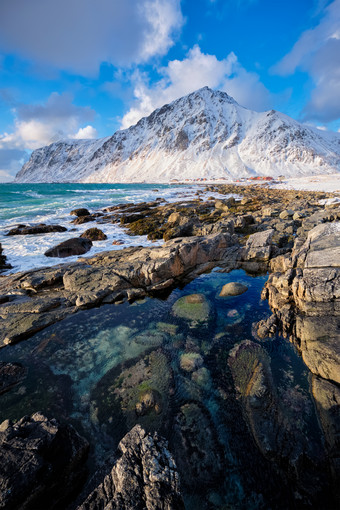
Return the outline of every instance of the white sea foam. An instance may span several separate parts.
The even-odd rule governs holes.
[[[121,225],[108,223],[98,225],[95,221],[79,225],[74,225],[69,222],[73,219],[70,215],[71,210],[78,207],[87,207],[92,213],[107,206],[122,203],[136,203],[154,200],[159,197],[163,198],[169,202],[197,198],[195,194],[198,189],[203,189],[196,186],[185,187],[181,186],[160,188],[156,185],[154,189],[121,189],[117,188],[93,190],[65,190],[70,193],[64,196],[45,195],[43,203],[31,204],[25,201],[26,190],[14,192],[22,194],[23,198],[22,202],[11,207],[3,207],[1,211],[0,230],[0,241],[8,262],[14,267],[5,274],[68,262],[77,260],[79,256],[69,257],[64,259],[45,257],[44,252],[57,244],[73,237],[78,237],[87,229],[95,226],[101,229],[107,236],[107,240],[93,242],[93,247],[85,256],[89,257],[99,252],[109,250],[116,250],[130,246],[137,246],[160,245],[163,241],[152,242],[147,240],[146,236],[129,236]],[[33,225],[38,223],[57,224],[64,226],[69,230],[65,232],[34,235],[6,236],[7,231],[19,224]],[[201,198],[206,199],[210,196],[221,198],[221,194],[209,192],[200,195]],[[122,241],[122,245],[112,245],[113,241]]]

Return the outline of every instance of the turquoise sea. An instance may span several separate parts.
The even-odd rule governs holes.
[[[171,202],[187,197],[193,198],[198,186],[178,186],[159,184],[91,184],[69,183],[37,184],[19,184],[8,183],[0,185],[0,241],[9,262],[13,267],[13,272],[57,264],[61,260],[45,257],[44,252],[51,247],[71,237],[76,237],[89,227],[89,224],[75,226],[69,222],[73,219],[70,215],[71,210],[80,207],[85,207],[94,212],[107,206],[116,205],[120,203],[135,203],[154,200],[159,197]],[[120,249],[127,246],[136,245],[150,245],[145,236],[129,236],[118,224],[107,224],[101,228],[107,236],[107,240],[95,242],[88,255],[110,249]],[[69,228],[67,232],[38,235],[14,236],[7,237],[6,233],[12,228],[19,224],[33,225],[39,223],[58,224]],[[113,246],[112,242],[118,240],[123,243],[118,246]],[[72,261],[73,257],[67,260]]]

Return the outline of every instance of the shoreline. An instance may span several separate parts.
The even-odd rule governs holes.
[[[201,200],[202,190],[193,201],[183,200],[172,203],[141,203],[109,207],[103,214],[108,221],[117,221],[132,234],[147,235],[150,240],[162,240],[160,246],[127,248],[116,251],[106,251],[54,266],[0,277],[0,300],[1,346],[8,350],[47,328],[90,309],[137,302],[146,297],[166,298],[173,291],[218,266],[226,273],[235,269],[243,269],[252,276],[270,272],[261,297],[267,300],[272,314],[253,325],[251,340],[244,339],[229,352],[228,365],[236,378],[240,365],[242,374],[249,374],[249,380],[242,394],[243,380],[235,386],[240,398],[246,402],[244,413],[260,455],[275,466],[288,465],[297,472],[296,479],[283,470],[283,478],[310,495],[308,485],[304,485],[304,473],[312,459],[299,453],[297,462],[294,453],[280,453],[280,436],[287,434],[299,443],[299,435],[295,436],[295,425],[287,422],[278,403],[267,357],[261,345],[277,334],[285,336],[297,347],[310,374],[311,390],[325,443],[326,466],[329,479],[317,482],[336,499],[339,459],[336,438],[339,433],[339,422],[336,418],[340,406],[339,375],[339,345],[338,330],[340,311],[340,265],[338,240],[340,229],[340,204],[328,202],[335,193],[273,189],[265,186],[207,185],[204,194],[216,191],[225,195],[224,199]],[[203,355],[197,347],[185,347],[181,363],[195,373],[200,371]],[[132,429],[123,441],[127,441],[126,454],[136,451],[134,441],[139,442],[146,432]],[[189,305],[204,308],[204,294],[193,294]],[[103,496],[99,487],[90,497],[102,501]],[[31,422],[46,423],[47,417],[30,417]],[[103,217],[94,217],[92,225],[103,226]],[[157,393],[151,393],[141,405],[158,398]],[[243,198],[237,201],[230,195],[238,189]],[[273,423],[275,433],[273,441],[271,427]],[[43,341],[39,348],[46,349]],[[274,414],[267,414],[272,407]],[[139,462],[137,453],[134,462]]]

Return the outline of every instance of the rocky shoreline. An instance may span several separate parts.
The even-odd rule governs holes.
[[[224,271],[241,268],[253,274],[269,271],[269,276],[262,293],[262,299],[267,300],[273,315],[254,325],[254,339],[262,343],[277,333],[283,334],[297,346],[310,373],[311,387],[329,461],[316,468],[329,470],[328,479],[316,482],[332,491],[334,500],[339,496],[336,481],[340,475],[339,414],[340,393],[339,389],[340,243],[340,204],[323,205],[320,201],[333,197],[328,193],[274,190],[261,186],[242,186],[221,185],[207,187],[206,191],[241,195],[240,201],[233,198],[200,200],[200,190],[195,201],[183,200],[174,204],[164,203],[160,200],[150,203],[115,206],[93,214],[86,210],[73,212],[78,222],[94,222],[105,231],[105,223],[118,222],[132,235],[148,235],[149,239],[164,239],[164,245],[150,248],[137,247],[103,253],[71,263],[0,277],[0,346],[10,350],[12,344],[25,340],[47,327],[79,312],[106,304],[129,302],[148,296],[165,296],[173,289],[218,266]],[[134,428],[121,443],[120,451],[122,455],[99,485],[78,504],[80,509],[113,508],[184,508],[180,493],[180,481],[175,463],[163,440],[147,434],[140,428]],[[230,351],[228,370],[247,414],[246,423],[261,453],[268,460],[276,456],[280,435],[290,437],[292,428],[285,423],[272,380],[271,369],[259,343],[246,340]],[[0,508],[33,508],[57,487],[46,479],[44,488],[25,493],[19,504],[16,494],[22,490],[13,477],[13,467],[17,461],[14,457],[0,489]],[[43,445],[46,430],[50,436],[59,425],[38,414],[14,424],[3,422],[0,427],[0,455],[5,456],[10,441],[16,441],[22,427],[31,432]],[[301,491],[312,495],[300,505],[295,501],[296,508],[308,508],[317,502],[310,487],[313,469],[294,453],[285,451],[286,446],[281,446],[280,463],[293,472]],[[3,364],[0,368],[0,393],[7,391],[23,377],[22,368]],[[199,373],[202,362],[197,352],[181,359],[182,371]],[[29,475],[37,478],[45,462],[33,456],[31,462],[39,467]],[[239,371],[244,359],[248,359],[243,381],[239,381]],[[20,445],[20,451],[28,453],[35,449],[29,443]],[[128,493],[125,484],[136,486],[134,500]],[[62,498],[72,499],[70,490],[66,487]],[[81,470],[74,466],[74,475],[82,479]],[[157,397],[151,393],[147,398],[157,405]],[[303,480],[302,471],[310,474],[310,480]],[[23,475],[28,488],[35,484]],[[82,443],[81,456],[86,456],[86,445]],[[203,301],[197,297],[193,303],[203,306]],[[61,503],[56,500],[54,508],[62,508]],[[150,405],[146,398],[140,406]]]

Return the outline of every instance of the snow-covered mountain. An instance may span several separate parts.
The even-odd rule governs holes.
[[[15,177],[17,182],[167,182],[172,179],[216,178],[223,177],[231,179],[255,175],[274,176],[296,176],[340,172],[340,134],[325,132],[302,125],[289,117],[274,110],[260,113],[249,110],[241,106],[228,94],[205,87],[156,110],[149,116],[141,119],[137,124],[125,130],[117,131],[113,136],[97,140],[71,140],[58,142],[34,151],[30,159]]]

